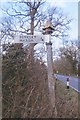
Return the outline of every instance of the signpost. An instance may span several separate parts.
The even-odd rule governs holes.
[[[48,36],[50,35],[16,35],[16,37],[14,37],[14,42],[17,43],[29,44],[30,43],[45,43],[47,39],[49,42],[49,37]]]
[[[57,111],[56,106],[55,102],[56,104],[55,95],[55,79],[53,77],[53,66],[52,68],[53,64],[52,53],[52,48],[51,37],[50,39],[51,35],[50,34],[52,33],[54,29],[51,23],[47,23],[44,29],[43,27],[43,30],[45,30],[45,35],[19,35],[14,38],[14,42],[17,43],[29,44],[32,43],[46,43],[47,51],[47,57],[48,71],[48,79],[49,93],[51,104],[52,109],[54,109],[54,114],[56,118],[57,115]]]

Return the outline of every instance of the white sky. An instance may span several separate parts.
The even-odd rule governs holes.
[[[50,6],[53,6],[54,5],[58,7],[62,8],[63,11],[68,17],[73,19],[72,23],[70,25],[71,28],[69,32],[69,37],[70,35],[69,39],[72,40],[77,40],[78,38],[78,1],[80,0],[47,0],[45,1],[49,2]],[[61,46],[62,46],[62,41],[58,41],[58,39],[54,39],[53,46],[53,51]],[[4,2],[9,2],[7,1],[11,2],[16,0],[0,0],[0,7],[3,3],[4,5]],[[37,48],[35,49],[38,49],[39,45],[35,47]],[[38,0],[34,0],[36,1]],[[1,12],[0,14],[1,16]]]
[[[45,0],[47,1],[54,2],[61,3],[64,2],[62,3],[69,2],[78,2],[80,0]],[[12,1],[14,0],[0,0],[0,2],[5,2]],[[34,0],[37,1],[39,0]],[[30,1],[31,0],[29,0],[29,1]]]
[[[78,1],[80,0],[45,0],[50,3],[50,6],[53,6],[54,5],[62,8],[63,12],[71,18],[73,19],[72,23],[70,24],[71,30],[69,32],[71,40],[72,39],[77,39],[78,35]],[[7,1],[11,2],[16,0],[0,0],[0,5],[1,3],[4,4],[4,2],[9,2]],[[39,0],[34,0],[37,1]],[[1,12],[0,14],[1,16]]]
[[[78,1],[80,0],[45,0],[50,3],[50,6],[53,6],[54,5],[62,8],[63,9],[63,13],[64,12],[71,18],[73,18],[73,23],[72,21],[70,28],[71,26],[71,31],[69,33],[71,38],[73,39],[77,38],[78,34]],[[0,0],[1,3],[5,2],[9,2],[8,1],[10,2],[14,1],[16,0]],[[39,0],[34,0],[37,1]],[[19,1],[20,0],[18,0],[18,1]],[[30,1],[31,0],[29,0],[29,1]]]
[[[50,0],[46,0],[52,5],[54,5],[62,8],[64,13],[66,13],[64,14],[73,19],[72,23],[70,24],[71,30],[69,32],[71,40],[72,39],[77,39],[78,35],[78,1],[80,0],[52,0],[54,1]]]

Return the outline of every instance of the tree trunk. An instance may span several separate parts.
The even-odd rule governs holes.
[[[30,55],[30,60],[32,64],[34,61],[34,49],[35,43],[31,43],[29,47]],[[31,35],[34,35],[34,17],[35,13],[33,8],[32,7],[31,14]]]
[[[33,43],[31,43],[29,47],[29,50],[30,54],[29,52],[30,56],[30,62],[33,63],[34,59],[34,48],[35,44]],[[31,35],[34,35],[34,8],[31,13]]]

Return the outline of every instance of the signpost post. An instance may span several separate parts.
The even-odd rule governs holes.
[[[48,22],[46,23],[45,28],[42,29],[46,32],[43,32],[48,35],[49,35],[49,40],[47,44],[46,42],[47,50],[47,58],[48,72],[48,78],[49,92],[51,102],[52,108],[54,111],[54,117],[57,117],[57,111],[56,106],[55,93],[55,81],[53,73],[53,65],[52,52],[52,45],[50,35],[51,37],[51,32],[52,34],[54,29],[50,21],[46,21]]]

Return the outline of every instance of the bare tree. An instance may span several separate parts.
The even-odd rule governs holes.
[[[72,19],[70,19],[65,15],[64,15],[63,11],[59,8],[55,7],[51,7],[53,8],[48,9],[47,14],[49,18],[53,25],[54,29],[54,31],[52,35],[55,37],[57,37],[61,39],[64,37],[67,37],[68,36],[67,29],[68,31],[70,27],[69,26],[70,22],[71,24]]]
[[[72,43],[71,46],[67,46],[67,47],[60,48],[60,55],[62,59],[64,57],[69,63],[70,61],[70,63],[72,67],[72,73],[75,74],[77,73],[78,59],[78,46],[75,46],[77,45]]]
[[[20,0],[22,1],[14,2],[13,2],[10,4],[11,8],[6,10],[3,10],[7,13],[8,17],[9,15],[13,20],[14,18],[14,23],[10,23],[12,22],[9,20],[9,16],[8,18],[8,19],[4,18],[7,20],[3,23],[2,22],[2,26],[6,26],[4,27],[7,28],[1,31],[4,32],[5,35],[10,35],[11,31],[13,33],[17,32],[19,33],[34,34],[34,30],[36,27],[40,22],[41,17],[39,17],[43,14],[38,10],[40,7],[44,2],[42,2],[42,0],[37,2],[33,1],[34,2],[30,2],[27,0],[23,0],[25,1]],[[31,44],[30,47],[30,52],[31,56],[33,56],[33,52],[34,44]],[[9,26],[13,25],[12,26],[12,27]],[[24,9],[23,7],[24,5]]]
[[[23,118],[30,117],[39,117],[43,116],[48,117],[52,114],[50,106],[50,104],[48,96],[48,87],[47,76],[47,72],[45,64],[40,64],[40,61],[38,60],[34,62],[34,66],[31,65],[28,56],[28,54],[23,47],[24,46],[18,43],[19,44],[14,44],[10,45],[8,49],[7,50],[6,54],[3,55],[3,72],[2,76],[3,80],[2,84],[3,96],[3,117],[6,118],[6,117],[9,118],[9,117],[12,118],[19,117]],[[46,114],[46,111],[48,111],[48,114]],[[26,57],[26,55],[27,56],[27,60]],[[50,109],[50,110],[48,109],[49,107]],[[25,60],[26,59],[26,62]]]
[[[54,64],[55,71],[57,74],[57,71],[61,74],[67,75],[72,74],[72,66],[70,62],[64,57],[62,57],[57,59],[56,59],[53,64]]]
[[[60,38],[64,36],[67,36],[68,35],[66,31],[67,30],[69,29],[69,25],[71,21],[71,20],[66,17],[61,10],[56,7],[53,6],[52,8],[48,7],[48,5],[46,3],[44,0],[39,0],[35,2],[35,0],[29,2],[28,0],[23,0],[17,1],[15,0],[15,2],[8,3],[9,5],[10,6],[6,9],[3,8],[4,13],[6,13],[8,17],[3,20],[5,22],[2,22],[2,26],[5,27],[3,26],[7,27],[4,31],[3,29],[4,34],[8,34],[7,35],[11,34],[12,31],[13,34],[19,32],[17,33],[33,34],[34,34],[35,31],[42,32],[42,29],[41,31],[40,27],[42,28],[44,24],[47,19],[50,19],[53,25],[55,30],[54,29],[53,35],[54,37],[58,37]],[[34,45],[36,44],[32,44],[31,47],[32,50],[30,51],[33,51]],[[47,5],[47,8],[50,8],[48,9],[44,9],[46,5]],[[13,20],[10,20],[11,19]]]

